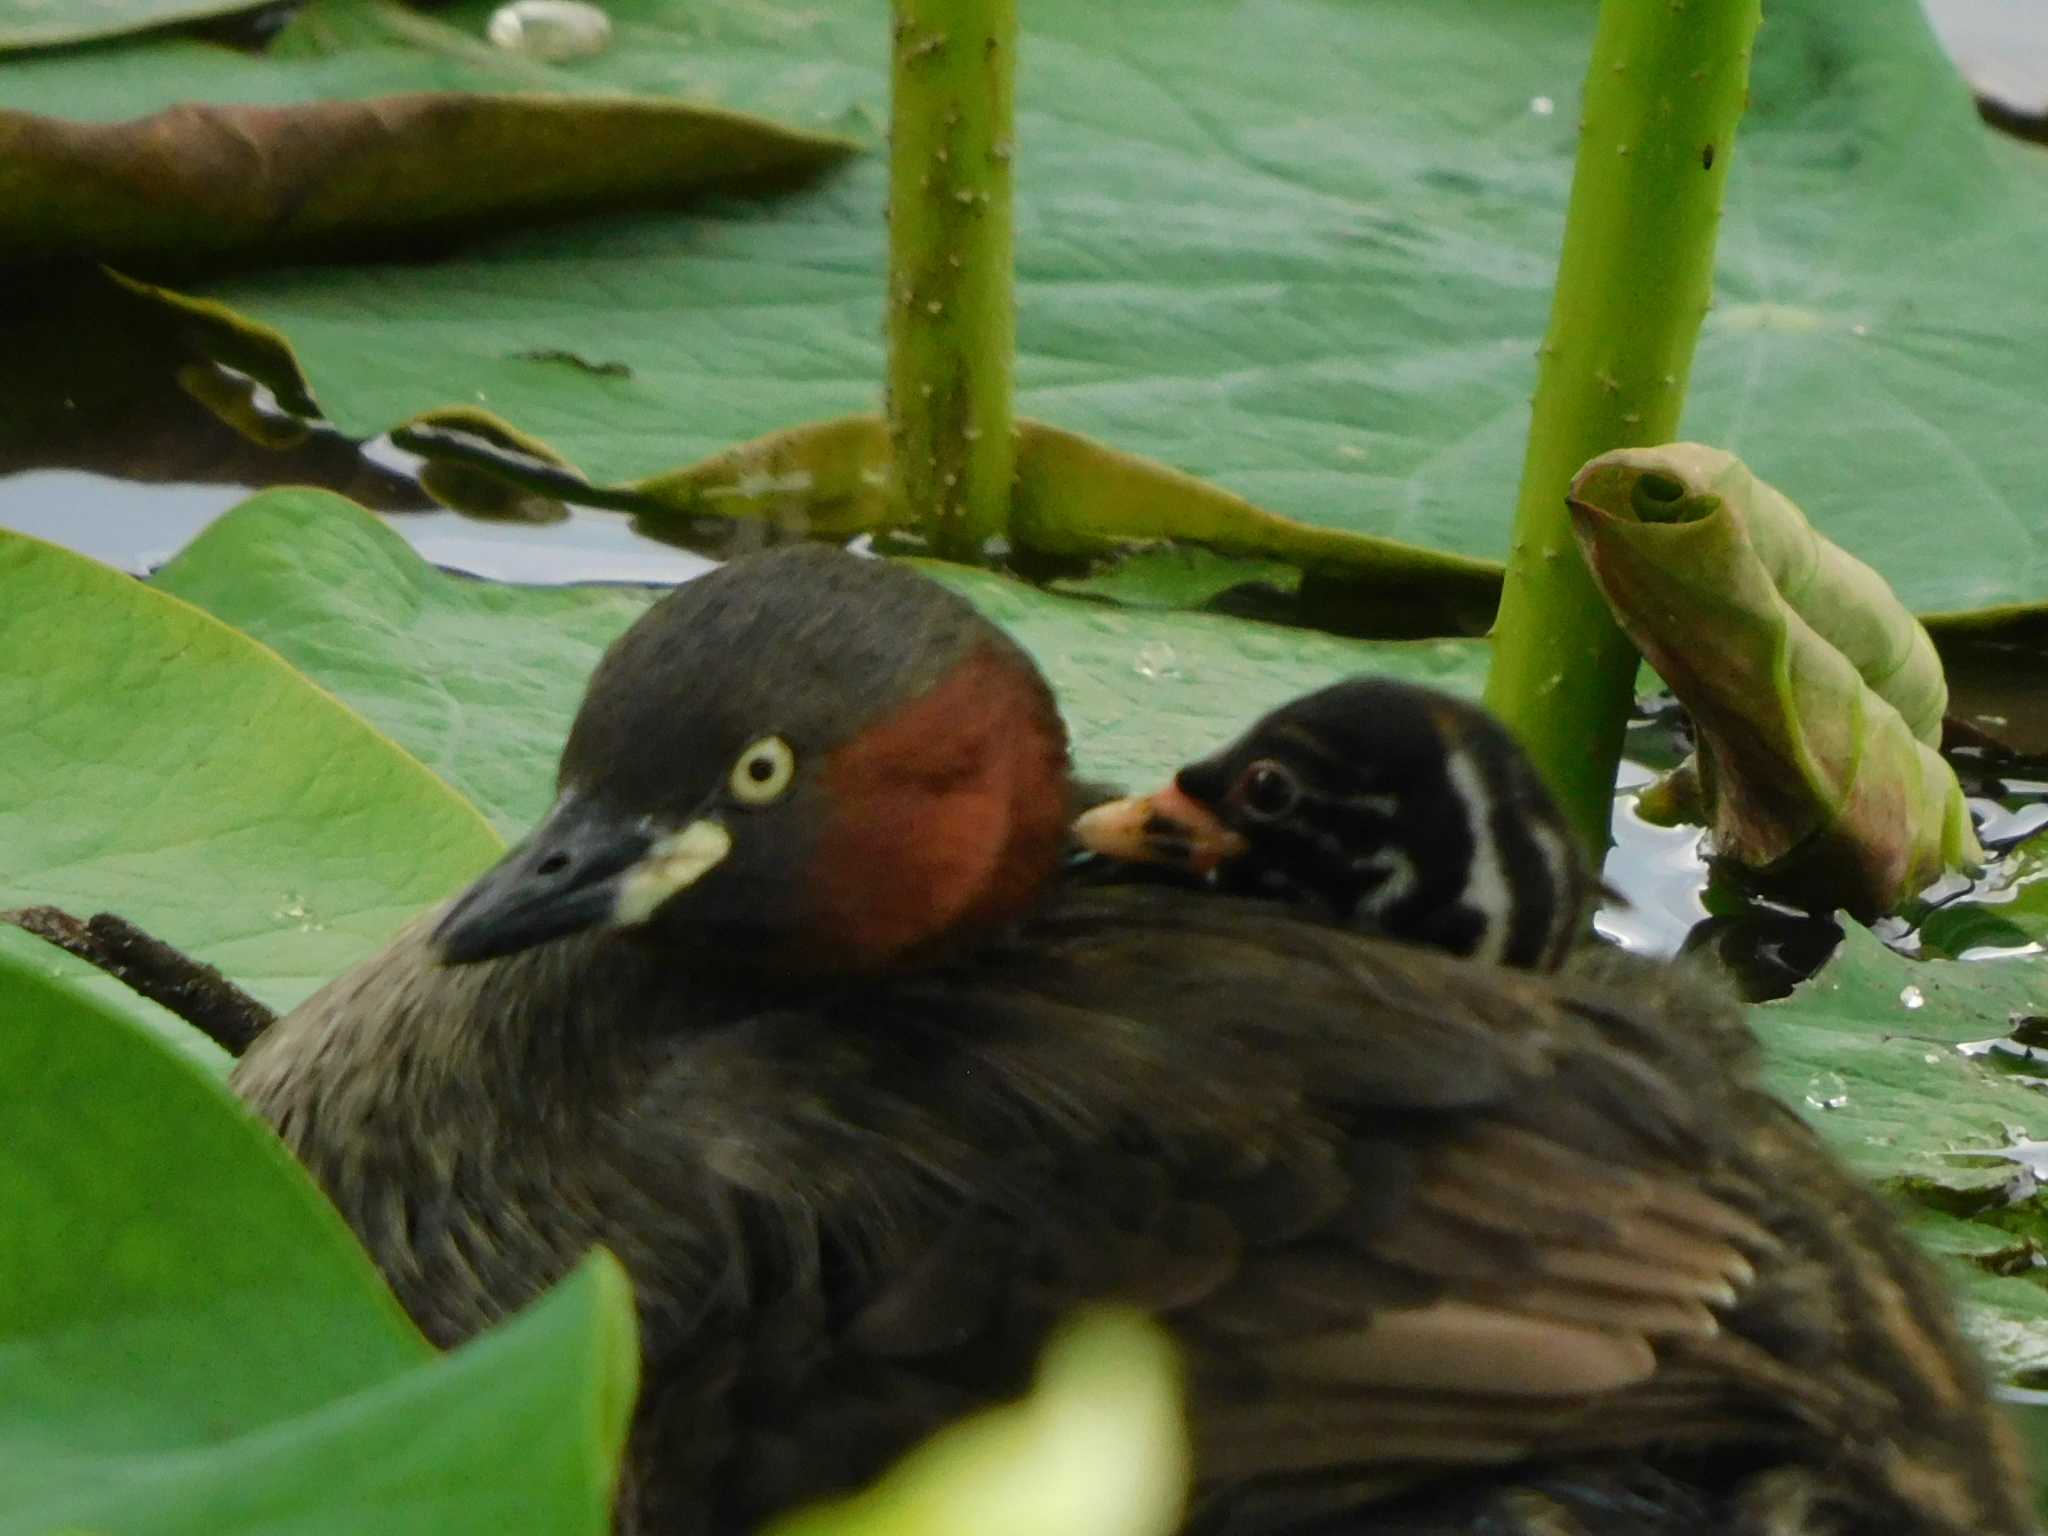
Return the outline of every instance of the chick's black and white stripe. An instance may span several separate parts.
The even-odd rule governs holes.
[[[1532,766],[1496,722],[1482,718],[1478,728],[1448,743],[1443,759],[1448,789],[1464,809],[1463,829],[1470,852],[1465,864],[1465,883],[1452,908],[1477,919],[1477,938],[1470,949],[1458,951],[1487,961],[1537,969],[1555,968],[1576,940],[1594,883],[1555,805],[1536,778]]]
[[[1340,921],[1477,959],[1521,968],[1550,969],[1559,964],[1579,934],[1594,884],[1553,801],[1504,727],[1481,709],[1444,694],[1386,679],[1361,678],[1334,685],[1275,710],[1224,751],[1184,769],[1176,780],[1184,793],[1209,806],[1248,841],[1247,851],[1219,870],[1219,883],[1230,889],[1285,897],[1321,906]],[[1292,800],[1276,813],[1253,804],[1245,786],[1254,771],[1283,772],[1292,782]]]

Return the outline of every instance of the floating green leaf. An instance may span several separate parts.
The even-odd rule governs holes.
[[[1931,1246],[1966,1263],[1973,1332],[2007,1370],[2048,1367],[2048,1282],[2030,1261],[2007,1274],[1989,1272],[1973,1260],[2019,1243],[2009,1222],[2026,1221],[2048,1235],[2048,1210],[2037,1195],[2009,1207],[2004,1192],[2021,1169],[2005,1154],[2048,1127],[2048,1099],[1958,1046],[2007,1036],[2018,1016],[2038,1011],[2048,996],[2048,959],[1969,963],[1912,961],[1891,951],[1861,925],[1849,924],[1841,947],[1822,972],[1785,999],[1753,1009],[1752,1020],[1762,1042],[1765,1085],[1810,1118],[1850,1168],[1894,1190],[1916,1210],[1942,1214]]]
[[[1622,628],[1690,711],[1702,735],[1697,772],[1718,855],[1822,907],[1884,912],[1949,868],[1982,859],[1959,784],[1936,750],[1947,696],[1940,665],[1927,634],[1873,570],[1816,535],[1797,507],[1726,452],[1692,443],[1605,453],[1581,469],[1569,496],[1574,528],[1587,563]]]
[[[153,579],[268,644],[478,801],[503,828],[527,826],[550,799],[556,755],[596,655],[652,597],[634,589],[525,588],[483,584],[432,570],[386,525],[339,497],[311,491],[272,491],[228,514]],[[1208,614],[1137,610],[1045,592],[991,573],[934,562],[924,567],[1001,622],[1033,652],[1059,691],[1084,772],[1113,782],[1148,782],[1236,733],[1250,717],[1301,692],[1360,671],[1384,672],[1474,695],[1484,673],[1485,646],[1475,641],[1362,642]],[[82,803],[71,815],[86,821],[94,814]],[[459,883],[452,873],[435,896]]]
[[[1766,1083],[1813,1118],[1850,1164],[1873,1179],[1921,1182],[1948,1189],[1975,1189],[2002,1181],[2013,1169],[1995,1158],[2019,1130],[2048,1127],[2048,1104],[2039,1093],[1956,1051],[1957,1045],[2007,1034],[2014,1014],[2037,1006],[2048,979],[2048,962],[1945,963],[1912,961],[1889,950],[1863,926],[1849,923],[1842,947],[1819,976],[1801,985],[1790,998],[1755,1008],[1751,1017],[1766,1047]]]
[[[526,1314],[450,1357],[438,1356],[406,1319],[346,1227],[274,1138],[235,1103],[219,1081],[159,1037],[49,974],[51,950],[18,929],[0,934],[0,1205],[0,1486],[0,1536],[40,1536],[63,1529],[194,1533],[391,1533],[604,1532],[637,1369],[635,1318],[623,1273],[602,1255]]]
[[[647,515],[653,523],[704,516],[758,522],[779,530],[823,539],[896,530],[904,524],[900,503],[890,494],[891,474],[886,428],[878,415],[860,414],[798,425],[727,447],[699,462],[618,488],[653,509]]]
[[[644,609],[653,594],[631,588],[520,588],[453,577],[427,566],[400,535],[342,498],[312,489],[269,492],[215,524],[151,577],[151,585],[197,606],[271,647],[357,710],[487,814],[502,835],[521,836],[551,800],[554,762],[580,689],[605,646]]]
[[[1228,556],[1286,561],[1306,572],[1348,582],[1353,604],[1349,617],[1378,631],[1423,630],[1478,633],[1485,629],[1497,597],[1500,571],[1493,564],[1288,518],[1262,510],[1240,496],[1158,463],[1038,422],[1023,423],[1017,463],[1014,535],[1023,547],[1055,554],[1103,554],[1130,542],[1184,541]]]
[[[1993,862],[1962,897],[1937,887],[1900,907],[1899,918],[1913,925],[1920,955],[1974,961],[2027,956],[2048,950],[2048,836],[2038,832]],[[2048,1013],[2048,996],[2043,996],[2041,1012]]]
[[[1277,561],[1349,582],[1350,618],[1379,632],[1477,632],[1485,628],[1497,595],[1499,571],[1494,565],[1276,516],[1213,484],[1037,421],[1017,421],[1010,535],[1017,548],[1040,555],[1094,558],[1131,547],[1172,540],[1243,558]],[[713,516],[750,521],[825,538],[907,529],[902,506],[890,493],[891,471],[885,426],[880,416],[856,415],[790,428],[725,450],[698,464],[605,492],[661,509],[646,516]]]
[[[376,947],[409,915],[491,861],[502,845],[475,811],[407,755],[266,649],[196,609],[88,560],[22,536],[0,532],[0,777],[0,908],[49,903],[81,912],[112,909],[223,970],[274,1006],[288,1006]]]

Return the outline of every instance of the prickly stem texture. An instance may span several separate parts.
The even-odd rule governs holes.
[[[1014,468],[1012,381],[1015,337],[1012,222],[1013,88],[1017,37],[1015,0],[893,0],[887,411],[895,485],[907,523],[924,531],[937,552],[958,559],[976,559],[1007,534]]]
[[[1613,620],[1576,549],[1565,498],[1575,472],[1590,458],[1616,447],[1662,443],[1675,437],[1699,328],[1710,301],[1715,241],[1735,130],[1745,101],[1752,43],[1760,20],[1758,0],[1603,0],[1584,94],[1582,128],[1559,273],[1545,341],[1486,698],[1527,747],[1591,851],[1607,845],[1612,790],[1638,657]]]

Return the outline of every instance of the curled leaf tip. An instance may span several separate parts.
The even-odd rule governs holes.
[[[1689,444],[1678,444],[1665,447],[1621,449],[1591,460],[1573,480],[1567,499],[1575,518],[1605,517],[1652,524],[1693,523],[1712,516],[1723,504],[1717,473],[1723,466],[1716,461],[1730,457],[1717,450]]]
[[[1727,452],[1697,443],[1605,453],[1580,469],[1568,497],[1575,535],[1616,620],[1692,713],[1702,736],[1696,776],[1718,856],[1799,900],[1868,916],[1890,909],[1944,871],[1982,858],[1957,781],[1937,752],[1947,695],[1940,662],[1925,631],[1875,571],[1818,535],[1798,508]]]
[[[1648,472],[1641,475],[1636,481],[1633,505],[1638,516],[1645,522],[1686,521],[1688,515],[1699,515],[1699,508],[1687,495],[1683,482],[1661,473]]]

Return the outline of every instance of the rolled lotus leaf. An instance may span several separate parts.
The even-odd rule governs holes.
[[[1605,453],[1581,468],[1568,499],[1580,548],[1617,621],[1693,715],[1701,736],[1697,775],[1717,854],[1813,906],[1839,906],[1866,917],[1889,909],[1947,869],[1982,858],[1956,776],[1936,752],[1947,695],[1940,663],[1927,634],[1875,571],[1818,535],[1795,505],[1727,452],[1693,443]]]

